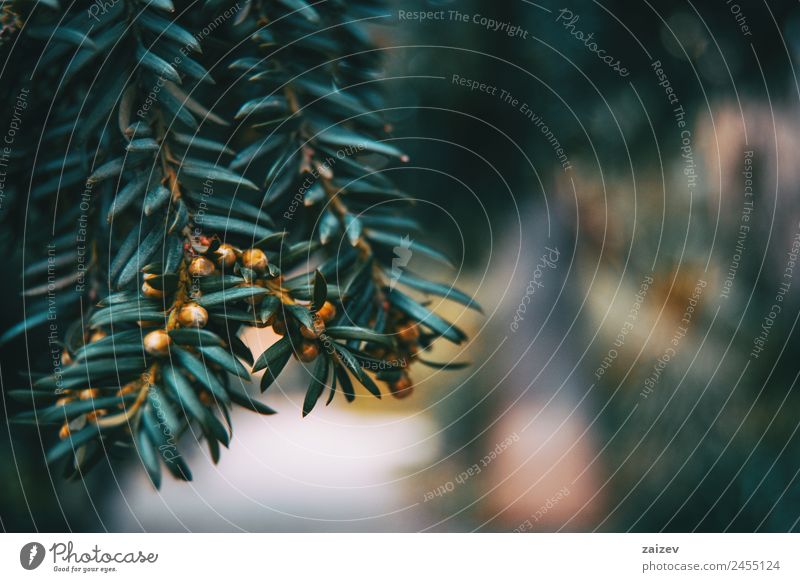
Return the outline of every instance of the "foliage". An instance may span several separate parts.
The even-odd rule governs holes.
[[[390,179],[391,168],[408,159],[391,139],[376,81],[382,77],[380,52],[367,29],[382,12],[379,2],[331,0],[307,5],[303,0],[206,1],[114,0],[64,4],[19,0],[5,4],[0,42],[7,78],[20,79],[20,86],[5,86],[0,98],[20,127],[12,147],[1,218],[6,236],[19,236],[19,224],[36,225],[25,232],[26,267],[22,276],[26,318],[1,336],[8,343],[37,328],[46,330],[57,359],[49,358],[50,374],[32,377],[32,388],[9,393],[32,407],[18,419],[38,426],[61,425],[59,441],[48,451],[48,462],[67,461],[67,475],[80,476],[118,444],[134,450],[157,487],[164,467],[181,480],[192,476],[176,445],[185,432],[204,436],[214,461],[230,440],[230,406],[243,406],[263,415],[275,412],[243,389],[253,373],[264,370],[260,389],[267,390],[293,357],[314,369],[302,411],[306,416],[326,391],[329,404],[338,391],[349,402],[361,387],[379,399],[385,388],[399,398],[413,390],[405,364],[416,360],[441,368],[418,357],[439,337],[460,344],[465,333],[430,310],[414,293],[444,297],[478,309],[468,296],[448,286],[413,275],[403,268],[411,253],[446,262],[446,256],[403,235],[420,226],[405,210],[412,202]],[[283,338],[255,359],[238,335],[245,326],[270,327]]]

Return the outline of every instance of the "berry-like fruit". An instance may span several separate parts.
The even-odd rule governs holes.
[[[100,340],[106,337],[107,334],[104,331],[100,330],[96,330],[91,334],[89,339],[89,343],[92,343]]]
[[[168,333],[164,329],[159,329],[148,333],[143,339],[145,351],[149,354],[157,357],[166,356],[169,352],[169,347],[171,344],[171,339]]]
[[[80,391],[78,395],[80,400],[87,400],[97,398],[100,394],[100,389],[95,389],[89,388]]]
[[[265,253],[259,249],[253,248],[244,251],[241,257],[242,265],[260,274],[264,274],[266,272],[268,265],[268,259]]]
[[[156,289],[150,285],[146,280],[142,285],[141,290],[142,294],[147,298],[158,299],[163,297],[163,291]]]
[[[416,324],[409,324],[402,327],[398,330],[398,336],[400,340],[406,343],[411,343],[416,342],[420,335],[419,329]]]
[[[389,384],[389,389],[391,393],[395,398],[402,399],[411,395],[413,391],[413,386],[411,380],[408,375],[405,374],[394,382]]]
[[[336,315],[336,308],[330,301],[326,301],[320,308],[317,313],[322,320],[327,323],[333,319]]]
[[[87,413],[86,418],[87,422],[95,422],[99,418],[106,415],[107,412],[106,409],[99,409]]]
[[[323,319],[319,317],[313,317],[313,327],[310,328],[301,324],[300,328],[300,332],[303,337],[307,339],[311,340],[319,338],[321,334],[325,331],[326,327]]]
[[[217,262],[219,266],[227,269],[232,268],[235,263],[237,258],[237,254],[235,248],[231,245],[226,243],[220,245],[215,252],[217,256]]]
[[[208,321],[208,311],[196,303],[187,303],[179,310],[177,319],[181,326],[186,327],[195,327],[200,328],[205,327]]]
[[[300,350],[298,354],[298,358],[302,361],[307,363],[313,361],[319,354],[319,349],[318,345],[314,342],[304,342],[301,346]]]
[[[194,277],[206,277],[214,273],[216,268],[213,262],[209,259],[203,256],[199,256],[192,259],[189,268],[190,275]]]
[[[304,325],[300,326],[300,333],[304,339],[314,340],[318,337],[317,333],[312,329]]]

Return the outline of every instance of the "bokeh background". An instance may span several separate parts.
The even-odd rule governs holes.
[[[392,1],[385,18],[369,30],[385,48],[388,115],[412,160],[396,176],[415,197],[426,228],[408,236],[445,247],[461,267],[455,272],[439,271],[416,256],[410,265],[473,293],[485,310],[482,315],[445,302],[438,308],[471,334],[463,350],[441,345],[431,359],[469,361],[474,365],[455,373],[414,369],[415,397],[401,401],[360,398],[351,406],[338,402],[301,420],[303,369],[289,367],[265,398],[280,414],[268,418],[237,410],[232,447],[215,466],[199,444],[194,449],[192,484],[167,481],[155,492],[141,469],[123,458],[109,460],[81,482],[66,483],[43,466],[43,447],[49,437],[4,421],[0,435],[0,527],[8,531],[787,531],[800,530],[800,455],[797,338],[800,274],[791,248],[800,231],[800,88],[797,57],[800,8],[795,1],[704,1],[453,1]],[[2,391],[28,384],[16,371],[34,359],[23,340],[0,350]],[[2,328],[19,320],[19,264],[9,263],[0,288]],[[255,331],[244,338],[257,354],[275,339]],[[420,22],[400,12],[443,11],[443,19]],[[627,75],[608,67],[588,45],[620,61]],[[481,91],[453,82],[455,76],[498,88]],[[14,403],[2,398],[2,418],[15,413]]]

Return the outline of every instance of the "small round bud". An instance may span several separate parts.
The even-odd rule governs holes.
[[[64,423],[61,427],[59,431],[59,437],[62,441],[63,440],[69,437],[70,433],[70,429],[68,424]]]
[[[391,393],[395,398],[402,399],[411,395],[413,391],[413,386],[410,378],[405,374],[394,382],[389,384],[389,389]]]
[[[208,321],[208,312],[201,306],[195,303],[187,303],[182,307],[178,313],[178,321],[182,327],[195,327],[200,328],[205,327]]]
[[[91,334],[89,339],[89,343],[92,343],[100,340],[106,337],[107,334],[104,331],[100,330],[96,330]]]
[[[99,410],[92,411],[87,413],[86,418],[87,422],[95,422],[99,418],[106,415],[106,409],[97,409]]]
[[[216,268],[213,262],[209,259],[203,256],[199,256],[194,258],[193,258],[189,266],[189,274],[194,277],[206,277],[214,273]]]
[[[236,261],[237,255],[235,248],[229,244],[221,244],[214,253],[217,255],[217,262],[220,267],[227,268],[232,268]]]
[[[313,340],[317,338],[316,332],[312,329],[302,324],[300,328],[300,333],[302,337],[306,339]]]
[[[169,347],[171,343],[171,339],[168,333],[164,329],[159,329],[148,333],[143,339],[145,351],[149,354],[157,357],[166,356],[169,352]]]
[[[336,315],[336,308],[330,301],[326,301],[320,308],[317,313],[322,320],[327,323],[331,321]]]
[[[265,253],[259,249],[252,248],[244,251],[241,256],[242,264],[243,266],[252,270],[260,274],[262,274],[266,272],[268,265],[268,259]]]
[[[313,321],[313,326],[314,327],[310,328],[304,325],[300,325],[300,334],[306,339],[313,340],[318,338],[326,329],[324,321],[320,318],[316,317]]]
[[[73,361],[72,357],[71,356],[67,350],[63,350],[61,356],[61,362],[62,366],[69,366]]]
[[[301,346],[300,350],[298,354],[298,358],[302,361],[307,363],[313,361],[319,354],[319,348],[317,344],[312,342],[304,342]]]
[[[146,297],[154,299],[162,298],[164,294],[163,295],[163,291],[156,289],[150,285],[146,280],[142,285],[141,290],[142,294]]]
[[[97,398],[100,394],[100,389],[85,389],[80,391],[78,395],[80,400],[87,400]]]
[[[419,329],[416,324],[409,324],[398,329],[398,336],[400,340],[406,343],[411,343],[416,342],[420,335]]]

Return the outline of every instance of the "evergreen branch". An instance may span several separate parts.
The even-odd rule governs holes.
[[[67,257],[29,267],[28,297],[52,288],[53,270],[68,270],[87,250],[74,246],[76,220],[92,256],[79,268],[81,289],[65,293],[76,275],[69,271],[55,286],[64,304],[80,306],[86,298],[93,306],[83,318],[69,311],[72,325],[56,334],[63,349],[60,369],[35,381],[35,394],[58,393],[51,404],[24,418],[61,422],[60,439],[47,457],[52,463],[68,456],[71,470],[80,476],[112,444],[133,444],[154,485],[160,485],[162,466],[181,480],[192,476],[178,449],[178,438],[188,430],[200,429],[215,463],[230,438],[229,408],[235,404],[266,415],[275,412],[233,385],[263,370],[261,391],[273,384],[291,359],[315,364],[301,413],[310,413],[327,387],[329,404],[339,390],[350,403],[356,396],[353,380],[376,398],[385,390],[401,399],[413,391],[407,368],[439,337],[461,343],[464,333],[394,287],[395,283],[469,304],[469,297],[418,277],[395,277],[396,262],[381,246],[405,239],[395,231],[416,222],[372,209],[375,201],[407,199],[389,179],[370,165],[369,155],[404,164],[408,158],[390,142],[379,95],[370,89],[370,81],[380,77],[380,60],[359,22],[380,4],[367,0],[354,3],[248,2],[245,6],[214,0],[197,9],[191,2],[120,0],[102,14],[82,14],[86,5],[69,5],[57,21],[52,13],[37,18],[28,42],[57,41],[44,60],[59,72],[63,109],[41,123],[42,135],[52,145],[45,160],[33,170],[35,209],[57,217],[57,246]],[[244,326],[269,327],[282,338],[256,359],[237,335]],[[5,340],[43,323],[38,306],[30,320],[5,333]],[[431,247],[408,243],[403,268],[414,251],[439,257]],[[59,209],[82,188],[80,211]],[[52,82],[47,73],[36,82]]]

